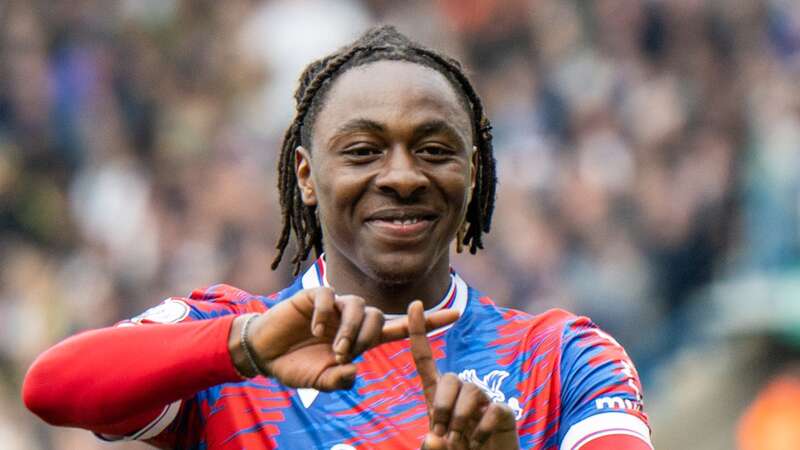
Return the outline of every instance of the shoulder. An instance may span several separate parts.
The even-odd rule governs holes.
[[[281,290],[268,294],[254,294],[242,289],[228,284],[220,283],[193,290],[187,299],[192,307],[200,309],[207,307],[213,309],[224,308],[238,314],[245,314],[255,312],[263,312],[300,290],[295,283]]]
[[[222,305],[228,305],[234,308],[245,309],[253,303],[267,303],[271,297],[277,295],[273,293],[267,296],[256,295],[242,289],[224,283],[220,283],[193,290],[188,297],[189,300],[197,302],[205,302]]]
[[[266,295],[254,294],[242,289],[224,283],[214,284],[207,287],[194,290],[187,299],[192,307],[201,313],[205,308],[213,311],[223,309],[235,314],[242,314],[263,312],[303,289],[302,277],[297,277],[292,283],[281,290]]]
[[[609,418],[622,418],[611,422],[627,430],[632,430],[645,442],[650,442],[647,433],[647,416],[643,412],[642,389],[636,369],[623,348],[614,338],[602,330],[589,318],[561,309],[551,309],[535,314],[498,306],[488,296],[476,295],[471,298],[467,316],[476,332],[470,336],[491,336],[485,345],[500,354],[499,363],[504,367],[515,367],[527,381],[523,383],[524,389],[531,396],[525,406],[540,411],[557,411],[559,426],[552,437],[556,442],[575,442],[576,436],[582,438],[602,427],[606,426]],[[527,424],[526,429],[543,431],[533,425]],[[585,423],[577,427],[568,435],[573,425]],[[535,414],[530,416],[534,421],[541,417]],[[603,413],[613,414],[594,418]]]
[[[471,298],[463,317],[464,323],[462,331],[469,333],[471,342],[478,346],[482,346],[503,355],[500,360],[501,364],[513,365],[514,361],[523,365],[518,368],[524,372],[532,369],[531,363],[542,358],[547,359],[549,367],[558,366],[570,331],[579,323],[592,323],[589,319],[561,309],[552,309],[536,314],[499,306],[486,296],[475,293]]]
[[[529,339],[542,339],[548,337],[556,339],[560,341],[568,331],[582,324],[591,324],[591,320],[562,309],[551,309],[535,314],[511,308],[498,306],[491,298],[471,289],[470,305],[465,312],[469,319],[481,328],[494,327],[499,335],[512,335]]]
[[[158,323],[164,324],[207,319],[233,314],[239,315],[243,314],[264,312],[280,300],[282,293],[286,290],[266,295],[257,295],[231,285],[219,283],[192,290],[189,295],[184,297],[178,296],[169,297],[138,315],[117,325],[123,325]]]
[[[539,354],[546,353],[550,359],[563,364],[594,364],[601,360],[627,360],[628,358],[622,346],[610,335],[598,327],[590,318],[557,308],[551,309],[535,314],[498,306],[488,297],[476,292],[471,298],[470,304],[465,314],[469,327],[479,335],[490,335],[493,340],[489,343],[518,349],[525,354],[532,352]]]

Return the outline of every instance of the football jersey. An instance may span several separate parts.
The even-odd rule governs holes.
[[[462,313],[455,323],[427,335],[440,373],[451,372],[483,389],[492,401],[507,404],[516,416],[521,449],[574,450],[590,439],[609,434],[630,434],[650,443],[648,421],[642,407],[642,392],[637,372],[622,347],[588,319],[557,309],[534,315],[497,306],[493,301],[468,285],[453,271],[448,292],[433,310],[449,308]],[[359,370],[352,389],[329,392],[289,388],[273,379],[261,377],[214,386],[165,407],[160,416],[129,439],[144,440],[163,448],[208,450],[285,449],[351,450],[356,449],[418,449],[429,427],[425,399],[407,339],[375,346],[354,360]],[[207,320],[225,315],[263,312],[302,289],[326,285],[324,260],[320,258],[288,288],[269,296],[254,295],[224,284],[195,291],[187,298],[172,298],[121,325]]]

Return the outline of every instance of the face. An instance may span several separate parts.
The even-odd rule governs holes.
[[[424,276],[436,267],[449,265],[448,248],[464,218],[474,182],[474,151],[469,115],[454,89],[444,76],[434,70],[414,63],[395,61],[380,61],[347,70],[335,81],[314,123],[311,149],[297,148],[296,171],[304,203],[318,207],[327,259],[383,283],[406,283]]]

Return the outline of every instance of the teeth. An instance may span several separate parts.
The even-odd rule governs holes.
[[[409,219],[394,219],[391,223],[398,225],[409,225],[418,223],[419,219],[417,218],[413,218]]]

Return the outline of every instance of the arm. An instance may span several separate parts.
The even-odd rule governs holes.
[[[23,387],[23,399],[27,408],[52,425],[82,427],[100,433],[116,435],[127,435],[143,427],[155,419],[167,405],[177,400],[190,397],[198,391],[220,383],[239,380],[228,352],[228,336],[234,316],[230,315],[216,319],[172,324],[156,324],[144,326],[117,327],[88,331],[67,339],[44,353],[33,363],[25,379]]]
[[[562,336],[560,370],[562,411],[559,438],[561,450],[651,450],[650,432],[643,409],[641,384],[636,370],[627,354],[617,341],[597,327],[587,318],[579,317],[566,324]]]
[[[52,425],[81,427],[93,431],[104,439],[129,439],[146,440],[159,447],[170,447],[174,436],[161,433],[180,415],[189,414],[188,405],[180,400],[192,397],[196,392],[224,381],[239,380],[227,352],[227,340],[235,314],[241,311],[264,310],[264,305],[246,292],[224,285],[216,285],[203,290],[196,290],[187,298],[170,298],[132,319],[121,322],[115,327],[88,331],[69,338],[51,348],[36,359],[26,375],[22,392],[23,401],[30,410]]]
[[[25,379],[23,398],[28,408],[51,424],[86,428],[104,435],[126,436],[139,431],[137,439],[152,439],[174,420],[178,410],[170,404],[212,386],[231,381],[241,381],[233,362],[238,365],[239,374],[256,375],[240,344],[242,327],[247,317],[233,315],[240,312],[254,312],[257,308],[237,306],[217,295],[211,301],[168,300],[147,316],[158,322],[189,320],[181,323],[160,323],[143,326],[121,326],[86,332],[66,340],[44,353],[34,362]],[[355,367],[351,360],[374,345],[408,337],[408,328],[405,318],[384,323],[383,314],[375,308],[365,307],[363,299],[351,296],[335,296],[328,288],[301,291],[253,319],[247,336],[260,369],[290,387],[311,387],[322,390],[349,388],[354,379]],[[458,314],[451,311],[440,311],[425,318],[424,325],[432,330],[457,320]],[[192,298],[210,298],[204,294],[193,294]],[[173,316],[174,308],[186,313]],[[134,319],[129,325],[143,320]]]

